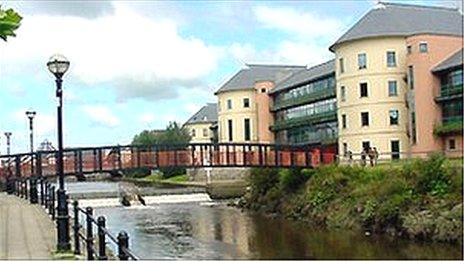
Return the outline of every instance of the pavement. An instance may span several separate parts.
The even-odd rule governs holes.
[[[26,201],[15,196],[4,193],[0,193],[0,260],[11,259],[21,260],[30,259],[37,259],[48,260],[53,259],[52,253],[55,249],[56,237],[56,233],[55,224],[40,205],[33,205]]]

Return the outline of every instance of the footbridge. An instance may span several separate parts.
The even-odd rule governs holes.
[[[83,177],[87,174],[98,173],[117,173],[128,170],[142,168],[157,169],[175,167],[196,168],[211,167],[215,168],[240,167],[268,167],[291,168],[299,167],[312,168],[322,164],[334,162],[335,156],[334,152],[324,152],[319,149],[306,146],[296,146],[272,144],[250,143],[203,143],[201,144],[181,144],[146,146],[137,146],[133,145],[119,146],[88,147],[68,148],[63,150],[64,171],[65,175],[74,175],[78,177]],[[57,151],[40,151],[32,153],[26,153],[0,156],[0,179],[11,177],[22,178],[34,176],[48,177],[56,175],[56,164],[58,155]]]

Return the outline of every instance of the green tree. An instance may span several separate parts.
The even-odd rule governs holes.
[[[19,28],[22,17],[12,9],[3,10],[0,5],[0,38],[7,42],[7,36],[16,36],[14,32],[15,30]]]
[[[145,130],[138,134],[134,136],[132,143],[134,145],[148,146],[159,145],[167,145],[184,144],[188,144],[191,138],[189,134],[187,129],[181,127],[178,123],[174,122],[170,122],[165,130],[159,131],[161,130]]]

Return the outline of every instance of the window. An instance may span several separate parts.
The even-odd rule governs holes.
[[[398,110],[391,110],[389,111],[390,125],[398,125],[398,122],[399,114]]]
[[[450,139],[449,142],[449,150],[455,150],[456,148],[455,139]]]
[[[428,44],[425,42],[421,42],[423,43],[419,43],[419,51],[422,53],[427,53],[428,51]]]
[[[348,148],[347,143],[344,142],[343,145],[343,155],[346,157],[348,153]]]
[[[361,115],[361,126],[369,126],[369,113],[367,112],[362,112]]]
[[[414,88],[414,74],[413,74],[414,72],[412,64],[411,66],[408,66],[408,84],[411,90],[415,89]]]
[[[360,97],[368,97],[368,87],[367,83],[360,83]]]
[[[392,140],[391,143],[391,156],[393,160],[396,160],[400,158],[400,145],[398,140]]]
[[[396,67],[396,53],[393,51],[387,51],[387,67]]]
[[[192,129],[191,132],[191,136],[194,137],[196,136],[196,132],[195,129]]]
[[[368,141],[364,141],[363,140],[362,145],[363,150],[367,150],[366,151],[370,148],[370,142]]]
[[[339,61],[340,73],[344,73],[345,71],[344,65],[344,61],[343,58],[339,58]]]
[[[244,108],[249,108],[250,107],[250,103],[249,98],[244,98],[243,100],[243,104]]]
[[[397,96],[398,95],[397,90],[397,81],[388,81],[388,92],[390,97],[395,96]]]
[[[233,100],[229,99],[227,101],[227,109],[230,109],[228,110],[232,109],[232,101]]]
[[[412,52],[412,47],[413,46],[409,45],[407,47],[407,54],[411,54]]]
[[[358,69],[363,69],[367,68],[367,58],[365,53],[361,53],[363,54],[358,54]]]
[[[246,118],[245,120],[244,118],[244,139],[245,141],[249,141],[251,140],[250,123],[250,119]]]
[[[346,116],[344,113],[342,116],[342,128],[345,129],[346,127]]]
[[[230,142],[234,141],[233,140],[233,127],[232,120],[228,120],[228,134],[229,138],[228,136]]]
[[[346,91],[345,86],[341,86],[340,90],[341,100],[342,101],[346,101]]]
[[[266,89],[265,88],[261,88],[261,93],[266,93]]]
[[[203,128],[203,137],[208,137],[208,129],[207,128]]]

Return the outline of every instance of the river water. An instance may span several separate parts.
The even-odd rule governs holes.
[[[138,206],[125,208],[120,207],[95,208],[96,215],[106,215],[108,228],[115,236],[121,229],[129,233],[131,248],[139,257],[146,259],[163,259],[167,258],[186,259],[368,259],[455,259],[462,257],[461,246],[448,244],[434,243],[419,243],[407,240],[396,239],[385,236],[367,236],[349,231],[328,231],[312,227],[299,222],[265,216],[226,206],[223,202],[206,202],[172,203],[154,204],[146,207]],[[106,184],[105,189],[113,186]]]

